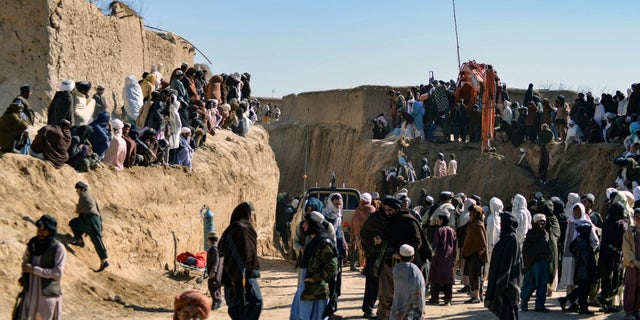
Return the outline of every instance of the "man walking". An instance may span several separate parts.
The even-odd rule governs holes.
[[[74,235],[74,239],[70,244],[75,246],[84,247],[83,235],[88,234],[101,261],[101,265],[95,272],[100,272],[110,265],[107,259],[107,251],[102,240],[102,222],[99,207],[96,200],[89,192],[87,183],[80,181],[76,183],[75,188],[79,197],[76,212],[80,215],[69,222]]]
[[[35,224],[37,228],[37,236],[30,239],[27,245],[27,249],[23,258],[22,269],[23,274],[20,283],[23,287],[23,304],[21,310],[16,310],[18,319],[47,319],[58,320],[62,318],[61,275],[62,277],[66,256],[66,252],[63,245],[55,239],[57,232],[57,221],[49,215],[43,215]]]
[[[228,314],[232,320],[258,320],[262,311],[263,301],[259,285],[257,280],[260,276],[260,268],[257,251],[257,233],[252,224],[255,220],[253,203],[243,202],[234,209],[231,215],[229,225],[222,234],[218,247],[220,252],[224,259],[222,281],[224,288],[224,295],[228,309]]]

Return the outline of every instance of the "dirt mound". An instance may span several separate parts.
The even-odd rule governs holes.
[[[450,190],[456,192],[463,192],[468,195],[476,194],[487,200],[494,196],[502,199],[506,206],[515,193],[519,193],[529,199],[534,192],[541,191],[546,197],[559,196],[565,199],[568,192],[593,193],[596,197],[596,209],[604,203],[604,190],[615,180],[617,169],[612,160],[624,151],[622,145],[606,144],[572,145],[565,152],[563,144],[549,144],[550,162],[547,176],[548,182],[544,185],[536,179],[538,168],[539,146],[526,143],[516,148],[507,143],[497,145],[496,153],[480,155],[480,145],[475,143],[425,144],[415,143],[405,150],[418,172],[422,157],[428,157],[430,166],[433,166],[438,152],[444,153],[447,160],[450,154],[455,154],[458,165],[458,174],[437,179],[433,178],[421,180],[408,186],[412,199],[418,199],[422,187],[435,196],[442,190]],[[524,147],[527,151],[527,159],[533,171],[533,173],[515,165],[520,154],[519,147]]]
[[[377,184],[382,176],[381,169],[389,166],[396,161],[396,156],[400,146],[396,140],[373,140],[363,138],[360,131],[342,124],[321,124],[290,122],[279,122],[267,127],[270,134],[270,144],[276,155],[276,159],[281,171],[280,190],[301,193],[307,188],[313,186],[328,186],[332,170],[336,173],[337,185],[356,188],[363,190],[372,190],[377,189]],[[302,177],[307,174],[306,184]]]
[[[32,223],[45,212],[58,218],[60,238],[66,244],[72,234],[67,222],[75,216],[77,196],[73,188],[76,180],[86,180],[99,203],[103,214],[104,240],[110,256],[111,267],[99,275],[90,270],[98,267],[99,261],[90,241],[83,249],[67,246],[68,254],[63,278],[64,308],[65,318],[91,318],[96,310],[108,310],[100,318],[123,318],[127,311],[120,304],[104,300],[116,296],[126,304],[145,310],[161,311],[172,306],[172,297],[193,286],[193,282],[172,280],[165,274],[164,265],[174,266],[172,230],[178,239],[177,252],[203,250],[203,229],[199,211],[203,204],[210,206],[214,214],[216,230],[221,232],[228,224],[230,213],[237,204],[243,201],[252,201],[256,207],[257,227],[261,238],[259,251],[264,255],[274,252],[268,241],[274,221],[275,203],[279,174],[273,153],[268,146],[268,134],[261,127],[252,127],[247,137],[243,138],[224,130],[209,138],[205,147],[196,152],[193,171],[162,166],[150,168],[136,167],[119,172],[106,168],[80,175],[68,166],[57,170],[49,163],[27,156],[6,154],[0,158],[0,202],[6,204],[0,208],[0,289],[5,293],[0,301],[0,318],[8,318],[15,296],[19,290],[17,283],[20,273],[20,262],[27,240],[36,234]]]

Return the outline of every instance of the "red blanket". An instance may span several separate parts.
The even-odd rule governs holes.
[[[183,264],[194,266],[198,268],[202,269],[206,267],[207,253],[206,251],[201,251],[194,254],[187,252],[182,253],[177,256],[177,261]]]

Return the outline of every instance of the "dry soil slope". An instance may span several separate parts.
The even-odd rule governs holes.
[[[550,163],[547,177],[549,182],[543,185],[537,181],[531,173],[515,165],[520,153],[518,148],[514,148],[510,143],[498,144],[496,153],[480,156],[479,144],[429,144],[415,144],[409,147],[407,153],[419,172],[420,159],[427,156],[429,163],[433,167],[437,152],[443,152],[447,158],[449,154],[455,154],[458,162],[458,175],[435,179],[423,179],[409,186],[411,198],[417,199],[421,188],[436,196],[442,189],[469,194],[476,194],[487,200],[495,196],[503,200],[506,207],[510,206],[509,199],[516,193],[520,193],[529,199],[534,192],[540,191],[547,197],[560,196],[565,200],[568,192],[578,192],[579,194],[592,193],[596,196],[596,207],[600,208],[604,203],[604,190],[615,180],[617,169],[612,160],[625,150],[620,144],[594,144],[572,145],[565,151],[562,144],[553,144],[549,145]],[[526,143],[519,146],[527,149],[527,159],[536,175],[538,167],[539,146]]]
[[[63,311],[68,318],[77,318],[102,309],[103,318],[119,317],[107,314],[116,304],[103,302],[105,298],[119,295],[126,303],[141,306],[172,307],[172,297],[184,289],[163,275],[164,264],[174,265],[172,230],[178,238],[178,252],[202,250],[202,224],[198,212],[203,204],[209,205],[214,213],[216,230],[221,231],[227,226],[231,211],[241,201],[253,201],[257,214],[257,226],[261,236],[260,246],[262,252],[270,252],[268,237],[274,220],[275,200],[279,178],[279,172],[273,153],[268,144],[268,134],[261,127],[253,127],[245,139],[226,131],[219,131],[215,137],[209,136],[206,147],[196,152],[193,172],[179,168],[162,167],[130,169],[120,172],[107,168],[80,175],[68,166],[57,170],[51,164],[31,157],[7,154],[0,158],[0,237],[0,291],[4,292],[0,301],[0,318],[8,318],[13,300],[19,289],[17,282],[20,272],[20,260],[27,240],[36,233],[31,222],[45,212],[57,217],[63,241],[69,240],[64,236],[71,233],[67,223],[73,217],[77,196],[73,188],[77,180],[86,180],[101,206],[104,223],[104,239],[110,255],[111,267],[101,274],[96,274],[89,268],[97,268],[99,261],[88,238],[85,249],[69,248],[63,283],[63,289],[65,302]]]

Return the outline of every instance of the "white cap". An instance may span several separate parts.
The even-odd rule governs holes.
[[[191,129],[188,127],[182,127],[180,131],[181,134],[191,133]]]
[[[61,86],[61,91],[72,91],[75,87],[75,83],[74,81],[69,79],[66,79],[62,81]]]
[[[367,193],[363,193],[360,198],[361,200],[366,202],[370,204],[372,200],[372,198],[371,194]]]
[[[314,222],[321,223],[324,219],[324,215],[321,213],[316,211],[312,211],[309,215],[311,220],[316,221]]]
[[[533,221],[534,223],[540,221],[540,220],[545,221],[546,221],[546,216],[544,214],[538,213],[533,216]]]
[[[123,128],[124,127],[124,123],[119,119],[114,119],[112,122],[112,127],[114,130],[118,130]]]
[[[403,244],[399,249],[399,254],[404,257],[411,257],[414,255],[414,251],[415,252],[413,247],[407,244]]]

